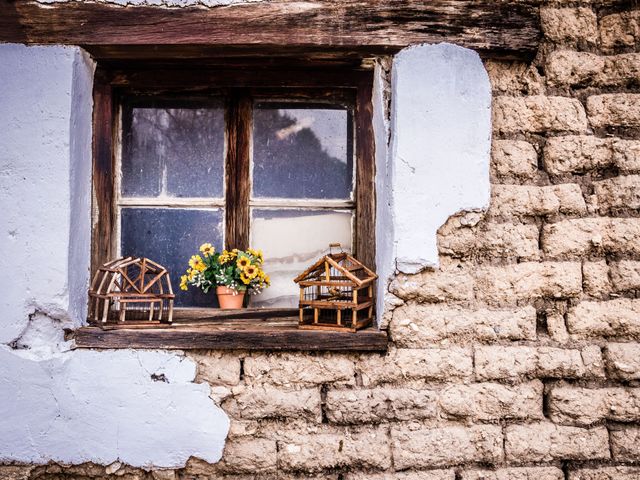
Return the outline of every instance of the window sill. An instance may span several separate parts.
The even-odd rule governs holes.
[[[334,331],[301,330],[297,328],[297,310],[249,309],[234,311],[224,311],[212,309],[182,310],[177,309],[172,325],[147,322],[132,322],[121,325],[91,326],[82,327],[73,333],[76,348],[121,349],[125,348],[148,349],[164,349],[271,350],[329,351],[386,351],[388,342],[387,333],[374,327],[366,328],[355,333]]]

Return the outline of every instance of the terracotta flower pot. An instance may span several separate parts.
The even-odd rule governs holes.
[[[218,297],[219,305],[221,309],[238,309],[242,308],[244,298],[246,291],[237,291],[225,286],[216,286],[216,292]]]

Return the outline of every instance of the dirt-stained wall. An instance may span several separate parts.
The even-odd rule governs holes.
[[[0,466],[0,475],[13,479],[103,478],[208,479],[454,480],[629,480],[640,478],[640,302],[636,297],[640,285],[640,92],[640,9],[614,12],[586,1],[580,7],[542,6],[543,41],[533,64],[487,61],[494,93],[493,110],[492,198],[488,213],[461,214],[450,219],[439,231],[440,270],[398,276],[389,287],[397,299],[388,327],[393,343],[387,355],[247,352],[195,352],[188,355],[198,363],[198,379],[212,385],[212,396],[233,420],[222,461],[214,465],[192,460],[181,470],[147,472],[123,466]]]

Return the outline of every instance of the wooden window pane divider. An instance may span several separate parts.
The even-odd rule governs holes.
[[[118,201],[118,205],[122,207],[156,207],[191,208],[195,207],[212,208],[221,208],[225,207],[225,199],[193,198],[156,198],[150,197],[138,198],[130,197],[128,198],[122,198]]]
[[[273,199],[261,198],[259,199],[253,199],[249,202],[251,207],[260,208],[284,208],[288,209],[295,208],[308,208],[312,209],[316,208],[321,209],[353,209],[357,207],[353,200],[338,200],[306,199]]]

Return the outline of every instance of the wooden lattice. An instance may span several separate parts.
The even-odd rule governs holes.
[[[173,307],[175,296],[172,289],[169,273],[164,267],[146,258],[138,257],[127,257],[117,259],[107,263],[100,267],[94,276],[89,292],[89,321],[98,324],[104,324],[110,321],[122,322],[134,320],[141,320],[172,323]]]
[[[374,297],[374,285],[377,275],[349,254],[341,252],[339,253],[330,253],[321,258],[304,272],[293,280],[300,286],[299,319],[299,329],[347,330],[353,332],[371,325],[373,319]]]

